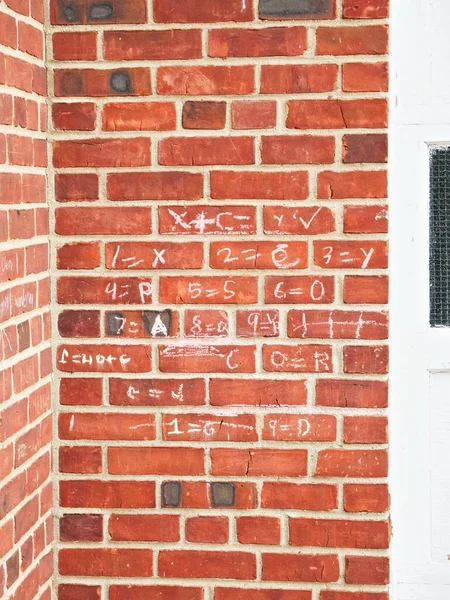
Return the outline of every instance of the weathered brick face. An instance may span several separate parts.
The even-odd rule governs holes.
[[[45,168],[47,164],[46,139],[46,75],[44,62],[43,1],[8,0],[0,4],[0,597],[5,600],[33,599],[50,600],[50,580],[53,569],[52,544],[53,540],[51,464],[52,419],[51,407],[50,294],[48,236],[48,215]]]
[[[387,2],[379,0],[151,0],[109,0],[99,3],[76,0],[50,1],[49,71],[51,83],[54,315],[58,415],[55,442],[55,477],[59,480],[57,504],[58,571],[56,583],[58,600],[387,600],[389,530],[387,478],[387,206]],[[21,165],[31,151],[11,141],[11,151]],[[35,367],[28,366],[17,379],[26,388]],[[36,248],[33,264],[42,265]]]

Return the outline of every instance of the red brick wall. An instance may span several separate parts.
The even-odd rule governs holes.
[[[52,436],[50,375],[51,371],[48,254],[48,210],[46,202],[46,75],[44,65],[43,0],[6,0],[0,3],[0,598],[7,600],[49,599],[53,560],[51,546],[53,537],[52,508],[52,486],[50,480],[50,447]]]
[[[94,9],[84,0],[51,2],[52,110],[55,282],[59,422],[56,465],[59,481],[58,530],[59,600],[201,600],[387,600],[389,538],[386,435],[387,373],[387,245],[386,241],[387,7],[384,0],[311,1],[312,19],[260,19],[253,0],[111,0]],[[301,2],[262,1],[265,12],[288,10]]]

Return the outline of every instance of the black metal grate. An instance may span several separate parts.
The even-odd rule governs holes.
[[[430,284],[430,326],[435,327],[450,327],[450,148],[433,148],[430,153]]]

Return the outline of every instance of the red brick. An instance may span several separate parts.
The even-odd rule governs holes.
[[[386,26],[382,25],[374,25],[372,26],[346,27],[320,27],[317,29],[316,46],[316,53],[319,55],[382,55],[387,53],[388,49],[388,31]]]
[[[254,242],[212,242],[210,248],[210,266],[215,269],[300,269],[307,268],[308,248],[305,242],[280,243],[263,241],[256,241]]]
[[[328,241],[314,241],[314,263],[321,268],[360,269],[383,269],[388,267],[387,243],[379,240],[332,240]]]
[[[314,235],[333,232],[336,229],[334,212],[329,208],[321,206],[302,207],[265,206],[263,210],[264,218],[264,232],[270,234],[305,235]]]
[[[228,314],[222,310],[192,310],[186,309],[184,315],[184,333],[185,337],[203,338],[212,337],[227,337],[229,333]]]
[[[57,265],[58,269],[70,270],[83,269],[93,269],[101,265],[100,250],[100,245],[96,242],[71,242],[62,246],[57,249]]]
[[[322,554],[318,555],[302,554],[289,554],[263,553],[262,558],[262,580],[281,581],[325,582],[336,582],[339,578],[339,564],[337,555],[330,555]]]
[[[263,367],[265,371],[274,372],[330,372],[333,370],[331,346],[323,345],[306,344],[298,345],[269,345],[265,344],[263,347]]]
[[[369,478],[386,477],[388,471],[387,452],[384,450],[321,450],[318,455],[318,459],[316,469],[316,475],[320,477],[364,477]]]
[[[155,483],[152,481],[128,481],[124,480],[116,481],[103,481],[90,479],[88,480],[78,480],[74,481],[66,480],[61,481],[59,485],[60,489],[60,504],[64,507],[97,508],[151,508],[155,507]]]
[[[388,372],[389,364],[389,354],[387,346],[344,346],[344,373],[371,373],[384,374]]]
[[[262,310],[246,311],[238,310],[236,313],[236,335],[239,337],[277,337],[280,335],[279,316],[279,312],[274,310]]]
[[[226,116],[226,102],[201,101],[191,101],[183,103],[182,120],[182,128],[199,130],[206,129],[218,130],[225,128]]]
[[[59,553],[59,570],[62,575],[105,577],[150,577],[153,575],[152,568],[152,550],[142,549],[114,548],[62,548]]]
[[[200,58],[202,54],[201,45],[201,31],[186,29],[172,30],[149,30],[119,31],[104,31],[104,59],[109,60],[176,60]]]
[[[387,18],[389,15],[389,4],[388,0],[344,0],[343,11],[343,17],[351,19],[358,18],[376,19],[377,18]]]
[[[348,134],[343,137],[343,163],[386,163],[388,156],[388,136],[385,134],[366,134],[362,135],[352,134]]]
[[[344,209],[344,233],[388,233],[388,210],[386,205],[375,205],[373,206],[346,206]]]
[[[248,552],[214,552],[187,550],[174,551],[170,550],[161,550],[159,554],[158,571],[161,577],[229,579],[244,580],[256,580],[256,556]]]
[[[174,130],[176,127],[176,115],[175,104],[170,102],[142,102],[138,103],[130,102],[105,103],[102,112],[102,129],[108,131],[159,131]]]
[[[103,540],[103,516],[95,514],[65,514],[59,519],[60,535],[60,541],[78,541],[97,542]]]
[[[255,90],[255,67],[250,65],[238,66],[209,65],[205,66],[159,67],[157,73],[157,90],[159,94],[190,95],[250,94]]]
[[[289,539],[290,545],[297,546],[331,547],[337,548],[386,549],[389,545],[389,523],[385,521],[364,521],[346,520],[289,518]]]
[[[319,379],[316,384],[316,404],[320,406],[333,406],[345,408],[385,408],[387,405],[388,387],[386,382],[382,381],[369,381],[349,379]]]
[[[53,124],[55,129],[62,130],[93,131],[95,129],[96,115],[95,105],[92,103],[83,103],[57,103],[53,104],[52,109]]]
[[[154,0],[153,13],[155,22],[168,23],[172,22],[185,23],[231,21],[235,22],[246,21],[251,21],[253,18],[253,6],[250,4],[242,3],[241,0],[229,0],[225,7],[222,0],[211,0],[207,2],[195,0],[188,0],[181,4],[175,0]]]
[[[347,63],[343,65],[343,91],[348,92],[384,92],[388,90],[389,82],[388,67],[388,63],[383,62],[377,63]]]
[[[108,450],[108,469],[109,473],[122,475],[126,474],[137,475],[149,474],[170,475],[203,475],[205,471],[204,462],[204,450],[200,448],[159,447],[110,447]]]
[[[55,141],[53,151],[53,163],[56,168],[67,167],[120,167],[143,166],[151,164],[150,143],[149,138],[121,139],[107,139],[100,138],[88,140],[73,140]]]
[[[86,201],[95,200],[99,198],[98,179],[98,175],[93,174],[61,173],[55,174],[55,195],[57,201]]]
[[[256,302],[257,298],[257,293],[256,278],[252,277],[244,277],[240,276],[231,278],[214,276],[215,277],[160,277],[160,301],[164,303],[187,304],[250,304]]]
[[[128,600],[131,598],[134,600],[148,600],[149,596],[153,600],[203,600],[203,589],[183,586],[179,586],[175,587],[166,585],[162,586],[153,585],[149,586],[138,585],[134,586],[129,584],[124,586],[114,585],[109,586],[109,600]],[[83,595],[83,600],[91,600],[85,599]]]
[[[96,278],[80,277],[60,277],[57,282],[57,302],[61,304],[67,304],[78,303],[87,304],[92,303],[115,304],[144,304],[151,301],[152,293],[152,288],[151,281],[145,278],[133,277],[119,277],[115,278],[101,277]]]
[[[380,513],[389,510],[390,502],[388,488],[387,484],[346,484],[344,487],[344,508],[346,512],[359,512]]]
[[[346,583],[355,584],[361,584],[384,585],[389,584],[390,576],[389,558],[377,556],[347,556],[345,560],[345,579]]]
[[[291,56],[299,56],[305,52],[307,46],[306,27],[272,27],[261,29],[241,29],[214,29],[209,32],[209,56],[222,58],[231,57]]]
[[[324,199],[363,198],[385,198],[387,195],[387,176],[386,171],[355,171],[337,173],[337,172],[326,171],[318,174],[318,198]]]
[[[50,19],[52,24],[66,25],[71,23],[80,24],[104,24],[119,23],[134,24],[145,23],[147,20],[147,6],[145,0],[114,0],[114,14],[110,17],[92,19],[89,12],[90,0],[65,0],[61,3],[56,0],[51,0],[50,7]],[[68,20],[63,10],[68,6],[75,8],[75,12],[72,15],[72,21]]]
[[[262,136],[262,142],[261,155],[263,164],[330,164],[334,162],[335,156],[335,137],[327,136],[291,135],[289,136]]]
[[[329,415],[299,414],[294,415],[286,414],[268,414],[264,416],[264,424],[262,436],[264,440],[293,441],[335,441],[337,428],[336,417]]]
[[[151,94],[150,71],[148,68],[125,68],[120,70],[120,73],[126,77],[129,82],[125,87],[126,89],[118,91],[112,88],[112,82],[114,75],[117,71],[110,69],[59,69],[54,71],[54,84],[56,96],[73,97],[81,97],[86,96],[90,97],[121,96],[127,95],[132,96],[145,96]]]
[[[246,544],[253,544],[276,545],[280,544],[280,537],[281,533],[280,526],[280,520],[272,517],[244,517],[246,516],[236,518],[237,536],[239,543]]]
[[[387,276],[344,276],[344,302],[350,304],[387,304],[389,296],[389,282]]]
[[[58,431],[60,439],[65,440],[154,440],[156,436],[156,425],[154,415],[129,414],[125,413],[114,413],[110,412],[106,413],[60,413],[58,420]]]
[[[276,114],[277,110],[276,102],[264,100],[262,101],[237,101],[232,103],[232,125],[233,129],[270,129],[275,127],[277,118]]]
[[[307,450],[302,449],[298,450],[264,449],[241,449],[213,448],[211,451],[211,458],[212,462],[211,473],[214,475],[230,476],[234,475],[263,476],[279,476],[292,477],[305,476],[307,473]]]
[[[290,509],[318,511],[329,511],[337,508],[338,502],[338,491],[336,485],[322,484],[312,484],[272,482],[265,482],[263,485],[261,506],[265,508]]]
[[[198,543],[224,543],[228,542],[229,536],[229,522],[227,517],[193,517],[186,519],[185,530],[186,541]]]
[[[77,447],[64,446],[59,448],[59,471],[62,473],[72,473],[97,474],[102,472],[102,464],[101,447],[89,447],[87,446]]]
[[[162,372],[197,373],[255,373],[255,346],[231,345],[204,345],[200,346],[194,345],[189,346],[183,345],[172,345],[168,346],[159,346],[159,367]]]
[[[142,346],[98,345],[79,344],[81,345],[59,345],[57,352],[57,361],[58,369],[63,372],[147,372],[151,370],[151,349],[147,346]]]
[[[60,401],[62,405],[79,405],[83,404],[88,405],[102,405],[102,383],[101,379],[83,378],[70,379],[66,378],[62,378],[60,384],[60,388],[59,392],[60,396]]]
[[[101,592],[101,588],[98,586],[91,586],[79,584],[60,584],[58,587],[58,600],[80,600],[81,598],[84,600],[99,600]]]
[[[273,600],[274,596],[278,600],[311,600],[311,591],[303,590],[257,589],[247,588],[240,590],[236,588],[228,588],[216,587],[214,599],[217,600]]]
[[[346,416],[344,419],[344,442],[350,444],[360,443],[365,444],[383,444],[388,442],[388,425],[386,417],[367,416],[355,417]]]
[[[101,235],[107,235],[146,234],[151,233],[151,212],[149,208],[126,207],[91,207],[87,208],[81,207],[65,207],[56,209],[56,221],[55,230],[58,235],[84,235],[88,234]]]
[[[203,176],[197,173],[177,172],[169,171],[171,172],[153,172],[113,173],[108,174],[107,183],[107,195],[109,200],[200,200],[203,196]]]
[[[334,299],[334,278],[326,276],[268,276],[265,280],[265,302],[278,304],[331,303]]]
[[[53,59],[59,61],[70,61],[77,60],[88,61],[97,59],[97,32],[89,31],[91,32],[55,32],[52,37],[53,49]]]
[[[324,590],[321,591],[320,600],[389,600],[389,596],[387,592],[356,592],[340,591]]]
[[[308,173],[304,171],[285,172],[223,171],[212,171],[211,176],[211,197],[215,199],[251,199],[302,200],[307,198],[309,193]]]
[[[15,49],[17,48],[17,23],[15,19],[11,16],[3,12],[0,15],[0,43],[5,46]]]
[[[262,65],[261,70],[261,93],[274,94],[318,92],[330,92],[335,90],[338,70],[337,65],[331,64],[293,64],[291,65]]]
[[[255,163],[255,150],[253,138],[233,136],[234,137],[203,137],[199,138],[187,137],[177,137],[167,138],[159,142],[159,149],[158,160],[160,165],[180,165],[184,166],[203,165],[246,165]]]
[[[119,244],[115,242],[105,244],[105,264],[107,269],[116,270],[131,270],[136,269],[140,270],[167,269],[200,269],[203,265],[203,244],[199,242],[186,243],[178,242],[123,242]]]
[[[177,406],[181,404],[187,406],[205,405],[205,398],[206,394],[204,381],[201,379],[151,379],[147,380],[143,378],[137,379],[117,379],[111,378],[109,382],[110,395],[109,400],[112,405],[149,406]]]
[[[388,328],[387,315],[383,313],[355,311],[343,311],[337,310],[329,311],[316,310],[312,311],[290,310],[288,314],[288,322],[287,327],[288,337],[295,338],[349,339],[388,339]]]
[[[307,390],[306,392],[305,382],[297,379],[291,381],[263,379],[256,380],[253,376],[251,380],[239,379],[211,379],[210,384],[211,405],[216,406],[229,406],[238,405],[261,406],[298,405],[302,405],[306,404]]]
[[[111,540],[118,541],[168,542],[176,542],[180,540],[180,528],[179,517],[175,515],[126,514],[112,514],[109,519],[109,524],[108,529]]]
[[[100,311],[70,310],[68,311],[64,311],[58,315],[58,331],[62,337],[100,337]]]
[[[308,129],[332,129],[355,128],[383,128],[387,127],[388,111],[387,99],[363,99],[361,100],[292,100],[287,103],[288,113],[286,124],[287,128]]]
[[[256,425],[255,416],[243,414],[238,416],[229,416],[222,414],[197,414],[193,413],[185,414],[174,414],[164,414],[162,418],[162,436],[164,440],[171,442],[183,441],[226,442],[249,442],[258,440],[258,436],[256,430]]]

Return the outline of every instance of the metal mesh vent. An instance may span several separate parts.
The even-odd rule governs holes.
[[[430,153],[430,323],[431,327],[450,326],[450,148],[433,148]]]

